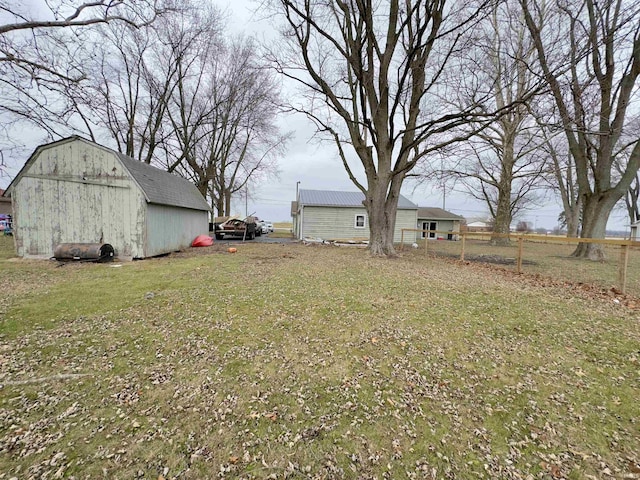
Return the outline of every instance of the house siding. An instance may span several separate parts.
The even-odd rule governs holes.
[[[415,226],[417,221],[417,210],[397,210],[396,225],[394,233],[394,243],[400,243],[402,239],[401,229],[408,229],[415,230]],[[414,243],[417,237],[415,231],[407,231],[404,235],[404,243]]]
[[[362,208],[311,206],[306,206],[301,209],[299,237],[321,238],[325,240],[329,240],[369,238],[369,231],[368,216],[364,228],[355,228],[355,221],[356,215],[366,215],[366,211]],[[401,239],[401,232],[402,228],[414,229],[416,224],[416,210],[397,210],[396,227],[394,233],[394,242],[399,243]],[[415,232],[405,232],[405,242],[411,243],[415,241]]]
[[[161,205],[149,204],[147,210],[146,246],[145,251],[146,256],[153,256],[178,250],[189,246],[195,237],[208,232],[208,212]]]
[[[59,243],[94,243],[103,242],[111,244],[119,255],[136,257],[142,253],[144,231],[139,227],[144,224],[145,199],[120,162],[108,151],[84,142],[68,142],[43,149],[16,185],[12,193],[14,209],[14,232],[18,256],[28,257],[49,257],[53,255],[54,246]]]
[[[443,231],[448,232],[450,231],[455,232],[459,232],[460,228],[460,220],[442,220],[423,218],[418,218],[417,225],[418,229],[422,230],[423,227],[422,222],[437,222],[438,226],[437,231]],[[447,233],[437,233],[437,238],[447,238]],[[419,238],[422,238],[422,234],[420,231],[418,234]]]

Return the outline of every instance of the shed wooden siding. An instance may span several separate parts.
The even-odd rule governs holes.
[[[147,210],[147,240],[145,252],[146,256],[153,256],[168,252],[180,250],[191,243],[195,237],[208,232],[208,212],[154,204],[149,204]]]
[[[304,206],[301,217],[302,226],[301,237],[321,238],[325,240],[359,238],[369,238],[369,231],[368,216],[363,208]],[[401,242],[401,228],[414,229],[416,224],[416,210],[397,210],[396,225],[394,233],[394,242]],[[355,228],[355,215],[363,215],[367,216],[365,228]],[[415,242],[415,234],[411,232],[405,232],[405,242]]]
[[[14,219],[17,253],[21,256],[52,256],[54,244],[70,242],[97,242],[101,240],[112,245],[119,255],[136,257],[144,253],[137,247],[144,244],[136,238],[143,233],[139,226],[144,225],[145,199],[121,164],[109,151],[81,142],[70,142],[43,149],[20,181],[20,187],[12,193],[15,212]]]

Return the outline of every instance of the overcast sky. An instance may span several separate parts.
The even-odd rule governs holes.
[[[290,206],[295,197],[297,181],[300,189],[318,189],[352,191],[358,190],[350,181],[333,145],[329,143],[320,144],[312,138],[315,126],[301,114],[283,117],[280,121],[283,130],[294,132],[287,151],[279,161],[279,173],[277,177],[263,182],[251,191],[247,202],[238,195],[232,202],[233,212],[244,215],[245,209],[263,219],[271,221],[290,221]],[[262,19],[260,14],[253,14],[256,3],[249,0],[236,0],[232,3],[220,2],[220,6],[229,12],[229,32],[255,35],[259,40],[275,37],[273,23]],[[43,142],[43,137],[27,128],[15,133],[26,150],[17,157],[11,160],[6,175],[0,177],[0,188],[5,188],[35,148]],[[488,213],[486,206],[459,192],[447,191],[445,209],[468,218],[486,217]],[[521,219],[531,222],[532,226],[550,229],[557,225],[557,218],[561,208],[556,199],[549,198],[545,204],[523,214]],[[443,206],[442,191],[431,187],[421,187],[414,190],[413,185],[407,184],[403,189],[402,194],[420,206]],[[615,210],[612,215],[608,227],[612,229],[625,229],[629,222],[625,211]],[[362,180],[362,171],[354,157],[353,167]]]
[[[294,131],[294,137],[285,155],[280,161],[280,173],[278,179],[264,182],[259,189],[251,194],[246,206],[249,214],[254,213],[261,218],[273,221],[290,220],[290,202],[295,200],[296,182],[300,182],[299,189],[317,189],[357,191],[344,170],[335,146],[328,142],[318,145],[317,141],[311,141],[314,131],[314,125],[301,114],[282,119],[283,129]],[[220,3],[230,14],[230,29],[234,31],[254,34],[260,39],[276,37],[272,23],[263,19],[264,14],[256,10],[257,1],[249,0],[235,0],[234,2]],[[489,214],[486,205],[473,199],[461,192],[446,191],[445,208],[450,211],[466,218],[486,218]],[[540,204],[522,214],[521,219],[529,222],[535,227],[542,227],[552,230],[557,224],[558,215],[562,210],[561,203],[551,196]],[[401,193],[419,206],[443,207],[443,195],[441,190],[430,186],[417,187],[407,182]],[[614,211],[611,216],[608,227],[612,229],[625,229],[629,222],[626,211]],[[245,214],[245,199],[238,198],[233,203],[234,211],[240,214]],[[359,180],[363,179],[363,171],[353,156],[352,168],[359,172]]]

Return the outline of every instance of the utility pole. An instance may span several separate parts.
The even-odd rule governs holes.
[[[444,160],[441,156],[441,172],[440,172],[442,184],[441,185],[443,195],[442,204],[442,209],[445,210],[446,200],[446,181],[442,172],[443,172],[444,168]]]
[[[245,219],[248,215],[248,184],[245,184]]]

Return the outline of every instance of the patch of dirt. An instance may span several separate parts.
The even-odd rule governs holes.
[[[477,255],[470,254],[472,255],[465,255],[465,261],[502,265],[515,265],[517,260],[515,257],[506,257],[498,255],[488,255],[483,254]],[[435,256],[438,257],[455,259],[460,257],[456,254],[441,253],[436,253]],[[525,259],[521,260],[523,265],[537,265],[537,262]]]
[[[163,258],[167,257],[174,258],[188,258],[205,255],[216,254],[229,254],[227,250],[231,245],[224,243],[215,243],[211,246],[207,247],[189,247],[180,251],[174,252],[164,256],[156,257],[157,258]],[[234,244],[233,246],[237,248]]]

